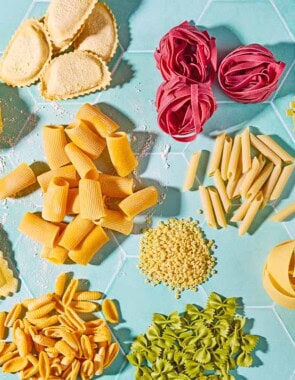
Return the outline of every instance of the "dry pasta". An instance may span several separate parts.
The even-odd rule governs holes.
[[[63,295],[62,299],[62,303],[67,306],[71,303],[75,293],[77,291],[78,287],[79,284],[77,279],[75,278],[73,278],[70,282]]]
[[[124,199],[119,204],[120,209],[126,214],[129,219],[133,218],[140,213],[156,205],[158,201],[158,192],[156,188],[152,186],[140,190]]]
[[[211,201],[215,216],[217,222],[220,227],[226,228],[227,226],[226,218],[225,217],[223,207],[217,190],[213,187],[209,187],[208,189]]]
[[[269,136],[265,135],[258,135],[257,137],[266,145],[278,156],[282,159],[281,160],[287,163],[290,163],[294,161],[294,157],[293,157],[287,152],[277,143]]]
[[[189,162],[186,175],[185,180],[183,187],[183,191],[185,192],[192,189],[196,178],[197,173],[201,155],[201,151],[200,151],[192,154],[192,155]]]
[[[13,307],[7,315],[4,323],[5,327],[12,327],[14,323],[20,316],[22,312],[22,304],[18,303],[13,306]]]
[[[208,175],[211,176],[213,176],[215,171],[220,168],[220,164],[222,156],[226,134],[224,133],[222,133],[218,135],[215,141],[215,145],[211,159],[209,167],[209,171]]]
[[[271,194],[270,199],[270,200],[274,200],[278,199],[281,195],[287,183],[293,172],[295,165],[295,164],[291,164],[293,165],[288,165],[283,168],[281,173],[275,186]]]
[[[245,234],[247,232],[253,221],[263,201],[263,196],[261,192],[260,191],[252,201],[250,205],[242,222],[239,227],[239,235],[241,236]]]
[[[242,157],[242,172],[245,173],[249,170],[250,170],[252,165],[251,152],[250,136],[250,132],[249,128],[246,128],[241,135],[241,139]]]
[[[73,165],[68,165],[60,168],[54,169],[53,169],[38,176],[37,179],[44,194],[46,192],[49,184],[53,177],[60,177],[64,179],[69,183],[69,187],[71,188],[73,187],[77,187],[79,181],[78,176],[76,170]]]
[[[233,142],[231,137],[230,136],[226,136],[224,142],[224,146],[222,155],[221,166],[221,175],[223,180],[225,181],[229,178],[227,177],[229,161],[231,156],[232,146]]]
[[[227,194],[225,185],[222,178],[221,174],[219,170],[216,170],[214,174],[214,180],[221,199],[225,212],[228,213],[231,207],[231,203]]]
[[[133,190],[134,182],[132,178],[121,177],[100,173],[99,176],[99,180],[101,187],[102,193],[107,196],[109,197],[120,198],[125,198],[130,195],[133,194]]]
[[[80,301],[98,300],[102,298],[103,296],[104,295],[100,292],[94,291],[79,291],[74,294],[73,300]]]
[[[242,197],[246,198],[247,193],[255,180],[259,172],[260,166],[259,160],[255,157],[254,158],[252,161],[252,165],[251,169],[247,172],[243,181],[241,185],[241,193]]]
[[[295,202],[292,202],[282,209],[277,213],[270,218],[271,221],[280,222],[286,219],[291,215],[293,215],[295,212]]]
[[[99,220],[98,221],[94,221],[94,223],[108,229],[116,231],[121,233],[125,235],[130,235],[132,231],[133,227],[133,220],[126,217],[126,215],[121,211],[112,210],[108,209],[105,209],[105,216]]]
[[[271,174],[273,167],[274,166],[272,162],[269,162],[261,172],[255,180],[253,184],[251,186],[246,195],[246,198],[253,199],[256,195],[261,189]]]
[[[102,310],[107,321],[111,323],[115,324],[119,322],[119,314],[116,306],[113,300],[109,299],[105,299],[102,304]]]
[[[41,306],[37,309],[29,311],[26,312],[26,317],[29,318],[34,319],[43,317],[50,313],[51,311],[55,309],[56,302],[50,302],[46,304],[42,306]]]
[[[23,190],[36,183],[36,177],[33,171],[28,164],[23,163],[9,173],[4,177],[0,179],[0,199],[4,199],[13,195]]]
[[[39,357],[39,372],[41,376],[42,379],[48,379],[50,375],[50,365],[49,358],[45,351],[41,351]]]
[[[68,191],[68,195],[66,209],[66,215],[75,215],[80,213],[80,208],[79,189],[77,188],[70,188]]]
[[[67,201],[69,186],[68,182],[62,178],[54,177],[50,182],[47,191],[44,195],[44,202],[43,206],[42,215],[43,219],[53,222],[62,222],[66,214],[66,209]]]
[[[97,311],[97,304],[92,302],[86,301],[72,301],[70,305],[73,310],[78,313],[91,313]]]
[[[29,311],[38,309],[39,307],[52,301],[53,297],[53,295],[52,293],[48,293],[44,295],[37,298],[33,298],[26,301],[28,302],[22,303]]]
[[[281,163],[281,159],[266,145],[259,139],[256,136],[251,133],[250,136],[251,143],[254,147],[256,149],[276,165],[280,165]]]
[[[87,330],[86,329],[84,323],[84,321],[78,316],[76,312],[69,307],[68,306],[65,310],[65,315],[72,325],[75,326],[76,330],[81,331]]]
[[[15,343],[17,347],[19,354],[22,357],[26,357],[26,356],[30,351],[30,342],[27,335],[21,328],[17,327],[15,331]]]
[[[3,364],[2,371],[4,373],[14,373],[22,371],[27,365],[28,364],[28,360],[24,357],[16,357],[9,360]]]
[[[226,190],[228,195],[229,199],[232,199],[242,173],[242,165],[241,160],[240,158],[235,172],[235,175],[230,178],[227,184]]]
[[[99,219],[105,216],[104,202],[103,200],[101,188],[99,181],[94,180],[90,179],[81,179],[79,183],[80,205],[80,211],[81,217],[86,219],[95,220]]]
[[[262,190],[263,195],[264,199],[263,206],[269,201],[271,194],[274,188],[281,173],[282,169],[281,165],[277,165],[279,166],[275,166],[269,178],[263,187]]]
[[[64,293],[66,283],[67,279],[67,275],[65,273],[61,273],[57,278],[55,282],[55,294],[59,297],[61,298]]]
[[[5,337],[5,332],[6,334],[5,328],[6,312],[0,311],[0,340],[3,340]]]
[[[43,147],[46,159],[50,168],[52,169],[62,167],[70,162],[65,152],[65,147],[67,143],[64,127],[60,125],[47,125],[43,127],[42,133],[43,143]]]
[[[78,173],[81,178],[84,178],[93,179],[97,180],[99,175],[96,167],[91,159],[79,148],[73,143],[70,143],[66,145],[65,150],[70,160],[74,166]]]
[[[211,200],[208,189],[202,186],[199,187],[199,188],[201,200],[203,205],[206,221],[209,227],[217,228],[214,212]]]
[[[68,257],[68,250],[63,247],[59,246],[56,246],[52,248],[44,246],[43,247],[39,256],[57,265],[59,265],[64,264]]]
[[[236,135],[234,139],[233,145],[229,161],[227,171],[227,179],[235,178],[240,159],[241,147],[241,136],[237,135]]]

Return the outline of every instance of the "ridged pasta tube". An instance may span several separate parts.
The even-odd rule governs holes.
[[[43,219],[53,222],[62,222],[66,214],[67,199],[68,195],[69,185],[65,179],[56,177],[51,180],[46,193],[44,195],[44,202],[43,206],[42,215]]]
[[[100,182],[95,180],[89,179],[81,179],[79,183],[80,205],[80,211],[81,217],[86,219],[95,220],[99,219],[105,216],[104,205],[101,189]]]
[[[66,145],[65,150],[70,160],[74,166],[78,173],[81,178],[96,179],[98,179],[99,174],[97,169],[93,161],[79,148],[73,143],[70,143]]]
[[[43,127],[42,133],[43,143],[43,147],[46,159],[50,168],[52,169],[62,167],[70,162],[65,152],[65,147],[67,143],[64,127],[60,125],[47,125]]]
[[[25,189],[35,183],[36,183],[36,177],[33,171],[28,164],[23,163],[9,173],[4,177],[0,179],[0,199],[4,199],[13,195]]]
[[[135,216],[149,208],[150,208],[156,205],[158,201],[158,192],[156,188],[151,186],[138,191],[121,201],[119,205],[120,209],[124,212],[129,219],[133,219]]]

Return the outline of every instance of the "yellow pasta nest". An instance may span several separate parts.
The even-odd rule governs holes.
[[[117,342],[112,342],[112,337],[105,320],[97,318],[85,321],[81,314],[96,311],[98,303],[93,302],[101,297],[101,293],[88,291],[77,292],[79,283],[77,279],[68,280],[67,274],[63,273],[56,279],[55,292],[46,294],[38,298],[25,300],[21,303],[15,304],[8,314],[0,311],[0,339],[4,339],[8,332],[8,328],[12,328],[12,342],[2,342],[0,346],[0,365],[4,373],[20,373],[23,379],[51,378],[58,379],[75,379],[79,376],[83,379],[91,379],[96,376],[102,375],[103,371],[113,363],[119,351],[119,346]],[[113,313],[118,314],[117,310],[113,308]],[[110,299],[103,302],[111,302],[115,306]]]
[[[154,286],[162,283],[171,289],[176,291],[177,298],[180,292],[187,289],[196,290],[198,286],[204,282],[214,273],[215,259],[211,253],[212,240],[208,242],[204,239],[202,230],[198,226],[198,222],[191,219],[170,219],[165,222],[160,222],[156,228],[150,228],[145,231],[140,243],[139,270],[147,276],[147,281],[152,282]]]

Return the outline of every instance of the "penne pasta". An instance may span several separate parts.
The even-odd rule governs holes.
[[[81,179],[79,183],[80,205],[80,213],[81,217],[86,219],[95,220],[99,219],[105,216],[104,202],[103,200],[101,188],[99,181],[94,180],[90,179]]]
[[[62,234],[58,243],[62,247],[68,250],[72,250],[88,235],[95,226],[93,222],[90,220],[82,218],[81,215],[77,215],[67,226]]]
[[[42,250],[40,254],[41,257],[57,265],[59,265],[64,264],[68,257],[68,250],[63,247],[59,246],[56,246],[52,248],[44,246],[43,246]]]
[[[133,227],[133,219],[131,219],[127,218],[125,214],[123,213],[124,212],[107,209],[105,209],[105,216],[99,220],[93,222],[96,224],[108,229],[116,231],[121,233],[125,235],[130,235],[132,231]]]
[[[74,166],[78,173],[81,178],[93,179],[97,180],[99,175],[96,167],[91,159],[80,149],[73,143],[70,143],[66,145],[65,150],[70,160]]]
[[[281,164],[281,160],[279,156],[278,156],[266,145],[259,139],[256,136],[251,133],[250,134],[250,139],[251,143],[256,150],[257,150],[276,165],[280,165]]]
[[[278,199],[281,195],[287,183],[293,172],[295,165],[295,164],[291,164],[284,167],[272,192],[270,198],[271,201],[274,200]]]
[[[58,177],[62,178],[68,182],[70,188],[79,186],[78,185],[79,179],[76,170],[73,165],[68,165],[60,168],[54,169],[53,169],[38,176],[37,179],[44,194],[46,192],[50,182],[54,177]]]
[[[232,178],[236,178],[236,174],[238,166],[240,161],[241,147],[241,136],[237,135],[234,138],[233,145],[229,161],[227,171],[227,179],[229,180]]]
[[[69,186],[68,182],[62,178],[54,177],[50,182],[47,191],[44,195],[44,202],[43,206],[42,215],[43,219],[53,222],[61,222],[64,220],[66,213],[66,209],[67,201]]]
[[[281,173],[282,169],[281,165],[277,165],[279,166],[275,166],[270,176],[265,184],[262,189],[263,196],[264,198],[263,206],[264,208],[266,204],[269,200],[272,192],[276,184]]]
[[[217,136],[215,141],[215,145],[209,167],[209,171],[208,175],[211,176],[213,176],[215,171],[218,169],[220,169],[220,164],[222,156],[224,145],[226,134],[224,133],[222,133]]]
[[[66,306],[70,305],[70,303],[71,303],[75,293],[77,291],[79,283],[77,279],[75,278],[73,278],[70,282],[63,295],[62,299],[62,303]]]
[[[278,212],[269,219],[270,220],[275,222],[279,222],[283,221],[289,217],[289,216],[294,214],[295,212],[295,202],[292,202]]]
[[[62,167],[70,162],[65,152],[65,147],[67,143],[64,127],[60,125],[47,125],[42,128],[43,148],[46,159],[50,168],[53,169]]]
[[[9,173],[4,177],[0,179],[0,199],[4,199],[8,197],[12,196],[23,190],[36,183],[36,177],[33,171],[29,165],[25,163],[23,163]]]
[[[250,206],[252,201],[251,199],[246,199],[241,205],[235,212],[232,218],[231,219],[232,222],[238,222],[243,220]]]
[[[80,213],[80,205],[79,192],[79,188],[69,188],[68,193],[67,203],[66,210],[66,215],[75,215]]]
[[[201,151],[193,153],[190,159],[187,170],[185,181],[183,187],[183,193],[192,189],[196,178],[197,173],[201,155]]]
[[[227,184],[226,189],[229,199],[232,199],[235,190],[241,177],[242,171],[242,163],[240,158],[236,170],[235,175],[230,178]]]
[[[211,201],[211,200],[208,189],[202,186],[199,187],[199,188],[201,200],[203,205],[205,216],[206,221],[208,226],[210,227],[217,228],[213,207]]]
[[[277,143],[269,136],[265,135],[258,135],[257,137],[274,152],[277,156],[281,158],[281,160],[287,163],[290,163],[294,161],[294,157],[293,157],[287,152]]]
[[[254,158],[252,161],[252,165],[251,169],[247,172],[243,181],[240,188],[241,192],[241,196],[245,199],[248,192],[259,172],[260,166],[259,160],[255,157]]]
[[[106,137],[107,145],[111,161],[116,171],[119,176],[124,177],[128,175],[138,166],[138,162],[132,150],[126,132],[116,132],[110,134]]]
[[[208,189],[211,201],[215,216],[217,222],[220,227],[226,228],[227,226],[226,218],[225,217],[223,208],[217,189],[216,189],[213,187],[209,187]]]
[[[242,172],[244,173],[248,172],[251,168],[252,164],[251,153],[250,134],[250,132],[249,128],[247,128],[242,132],[241,137],[242,159]]]
[[[124,199],[119,204],[120,209],[122,210],[129,219],[133,219],[135,216],[149,208],[150,208],[156,205],[158,201],[158,192],[156,188],[152,186],[140,190]]]
[[[84,240],[74,249],[69,252],[69,258],[76,263],[83,265],[87,265],[91,261],[94,256],[109,240],[107,235],[101,226],[96,226]]]
[[[240,198],[241,196],[241,187],[247,173],[244,173],[239,179],[235,187],[232,197],[234,199]]]
[[[225,181],[229,178],[227,177],[229,161],[231,156],[232,147],[233,141],[231,137],[230,136],[226,136],[224,142],[224,146],[222,155],[221,166],[221,175],[223,180]]]
[[[125,198],[130,195],[133,194],[133,190],[134,182],[132,178],[114,176],[106,174],[100,173],[99,176],[99,181],[101,186],[102,194],[108,196],[108,197],[119,198]]]
[[[110,118],[101,111],[97,106],[95,107],[87,103],[86,102],[79,110],[76,116],[78,119],[83,120],[89,123],[102,137],[106,138],[110,134],[114,132],[119,129],[119,125],[117,124]]]
[[[62,296],[64,292],[67,279],[67,275],[66,273],[62,273],[60,274],[59,274],[55,282],[55,293],[58,297],[62,297]]]
[[[256,195],[261,189],[265,183],[267,181],[273,170],[273,166],[274,166],[272,162],[269,162],[261,172],[255,180],[253,184],[251,186],[246,195],[246,198],[251,199],[253,199]]]
[[[220,197],[223,205],[223,207],[226,213],[228,213],[231,207],[231,203],[226,191],[226,188],[222,178],[221,174],[219,170],[216,170],[214,174],[214,180]]]
[[[240,225],[239,230],[239,235],[241,236],[245,234],[247,232],[251,225],[263,201],[263,196],[261,192],[260,191],[252,201]]]
[[[24,216],[18,228],[20,232],[28,236],[33,240],[37,241],[49,247],[53,248],[54,246],[60,230],[61,228],[49,222],[44,220],[37,215],[29,212],[27,212]]]
[[[81,120],[77,119],[68,126],[65,130],[68,136],[74,144],[78,147],[85,153],[93,160],[96,160],[102,153],[106,145],[106,141],[96,133],[95,133],[88,127],[86,123]]]
[[[264,167],[266,163],[266,159],[265,156],[264,156],[261,154],[259,154],[258,159],[259,163],[260,167],[259,165],[259,170],[257,174],[257,176],[260,174]]]
[[[2,311],[0,311],[0,340],[3,340],[5,338],[6,332],[5,326],[6,314],[7,316],[6,312]]]

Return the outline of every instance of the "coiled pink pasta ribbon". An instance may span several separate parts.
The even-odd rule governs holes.
[[[221,87],[226,94],[235,101],[243,103],[255,103],[262,102],[269,98],[273,91],[277,89],[277,84],[282,74],[285,67],[285,63],[277,61],[271,51],[264,47],[258,44],[250,44],[236,49],[227,55],[222,61],[219,67],[218,74],[218,79]]]

